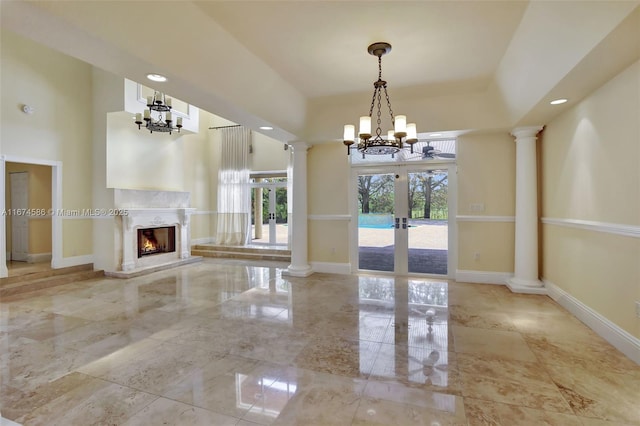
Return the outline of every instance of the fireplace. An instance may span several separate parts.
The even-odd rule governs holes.
[[[190,196],[188,192],[114,189],[114,207],[127,213],[116,217],[116,227],[115,254],[116,270],[105,272],[110,276],[128,278],[142,274],[198,261],[202,259],[190,255],[190,216],[196,209],[190,207]]]
[[[166,227],[142,228],[137,229],[137,236],[138,258],[151,255],[175,252],[175,226],[170,226]]]

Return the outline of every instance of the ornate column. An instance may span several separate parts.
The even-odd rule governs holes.
[[[291,218],[291,263],[284,274],[299,277],[305,277],[311,275],[313,272],[308,262],[307,213],[307,151],[309,147],[305,142],[294,142],[290,144],[293,153],[292,182],[292,199],[293,205]]]
[[[515,227],[515,254],[514,277],[508,280],[507,284],[511,291],[517,293],[548,294],[539,279],[538,270],[538,220],[536,142],[538,132],[542,130],[543,126],[532,126],[513,129],[512,134],[515,138],[516,146],[516,204]]]
[[[177,211],[179,219],[180,227],[180,259],[185,259],[189,258],[191,253],[190,240],[190,217],[192,209],[188,209],[184,208]]]
[[[134,237],[137,242],[137,236],[134,236],[134,219],[128,215],[126,216],[120,216],[122,223],[122,262],[121,267],[122,271],[131,271],[135,268],[134,247],[133,245]]]

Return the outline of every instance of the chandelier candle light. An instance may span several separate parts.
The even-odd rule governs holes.
[[[369,45],[368,50],[369,54],[378,57],[378,80],[374,82],[374,90],[369,115],[360,117],[357,148],[363,155],[368,154],[384,155],[389,154],[394,154],[403,148],[403,141],[409,145],[412,153],[414,144],[418,141],[416,123],[408,123],[405,115],[394,116],[387,90],[387,82],[382,79],[382,72],[381,57],[391,51],[391,44],[384,42],[379,42]],[[391,119],[391,123],[394,129],[387,132],[387,139],[383,138],[381,127],[381,99],[383,89]],[[349,156],[351,146],[356,142],[354,125],[348,124],[344,126],[343,142],[347,147],[347,153]],[[371,124],[374,108],[377,112],[377,126],[374,133],[371,132]]]
[[[135,125],[136,123],[140,129],[144,119],[146,123],[145,127],[152,133],[155,131],[157,132],[168,132],[170,135],[173,130],[180,132],[180,130],[183,126],[181,117],[177,117],[176,125],[174,128],[172,124],[173,122],[171,110],[172,106],[172,99],[164,96],[164,94],[160,92],[154,92],[154,96],[147,96],[147,107],[149,108],[144,110],[144,115],[141,113],[136,113]],[[158,113],[158,119],[156,120],[151,117],[151,111],[154,111]],[[163,118],[163,112],[164,114],[164,121]]]

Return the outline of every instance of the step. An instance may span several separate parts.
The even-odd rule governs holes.
[[[246,253],[253,253],[265,255],[265,254],[284,255],[290,256],[292,251],[285,249],[276,249],[269,247],[259,247],[251,246],[253,247],[237,246],[226,246],[211,244],[196,244],[198,245],[192,246],[192,250],[220,251],[223,252]]]
[[[84,264],[68,267],[55,269],[51,269],[24,274],[0,278],[0,288],[8,284],[26,281],[31,281],[44,278],[84,271],[93,271],[93,264]]]
[[[242,259],[249,260],[265,260],[284,261],[289,262],[291,258],[290,252],[284,250],[276,251],[281,253],[246,252],[240,251],[232,251],[208,249],[202,249],[192,248],[191,254],[195,256],[200,256],[214,258]]]
[[[63,274],[57,274],[49,276],[37,278],[32,280],[26,280],[10,283],[4,283],[0,288],[0,298],[12,296],[63,285],[97,278],[104,277],[104,271],[84,270],[70,272]],[[27,274],[31,276],[36,274]]]

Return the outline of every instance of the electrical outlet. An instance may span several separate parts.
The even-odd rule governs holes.
[[[636,309],[636,317],[640,318],[640,301],[636,301],[635,303]]]
[[[475,252],[474,255],[474,260],[476,261],[480,260],[480,252]]]

